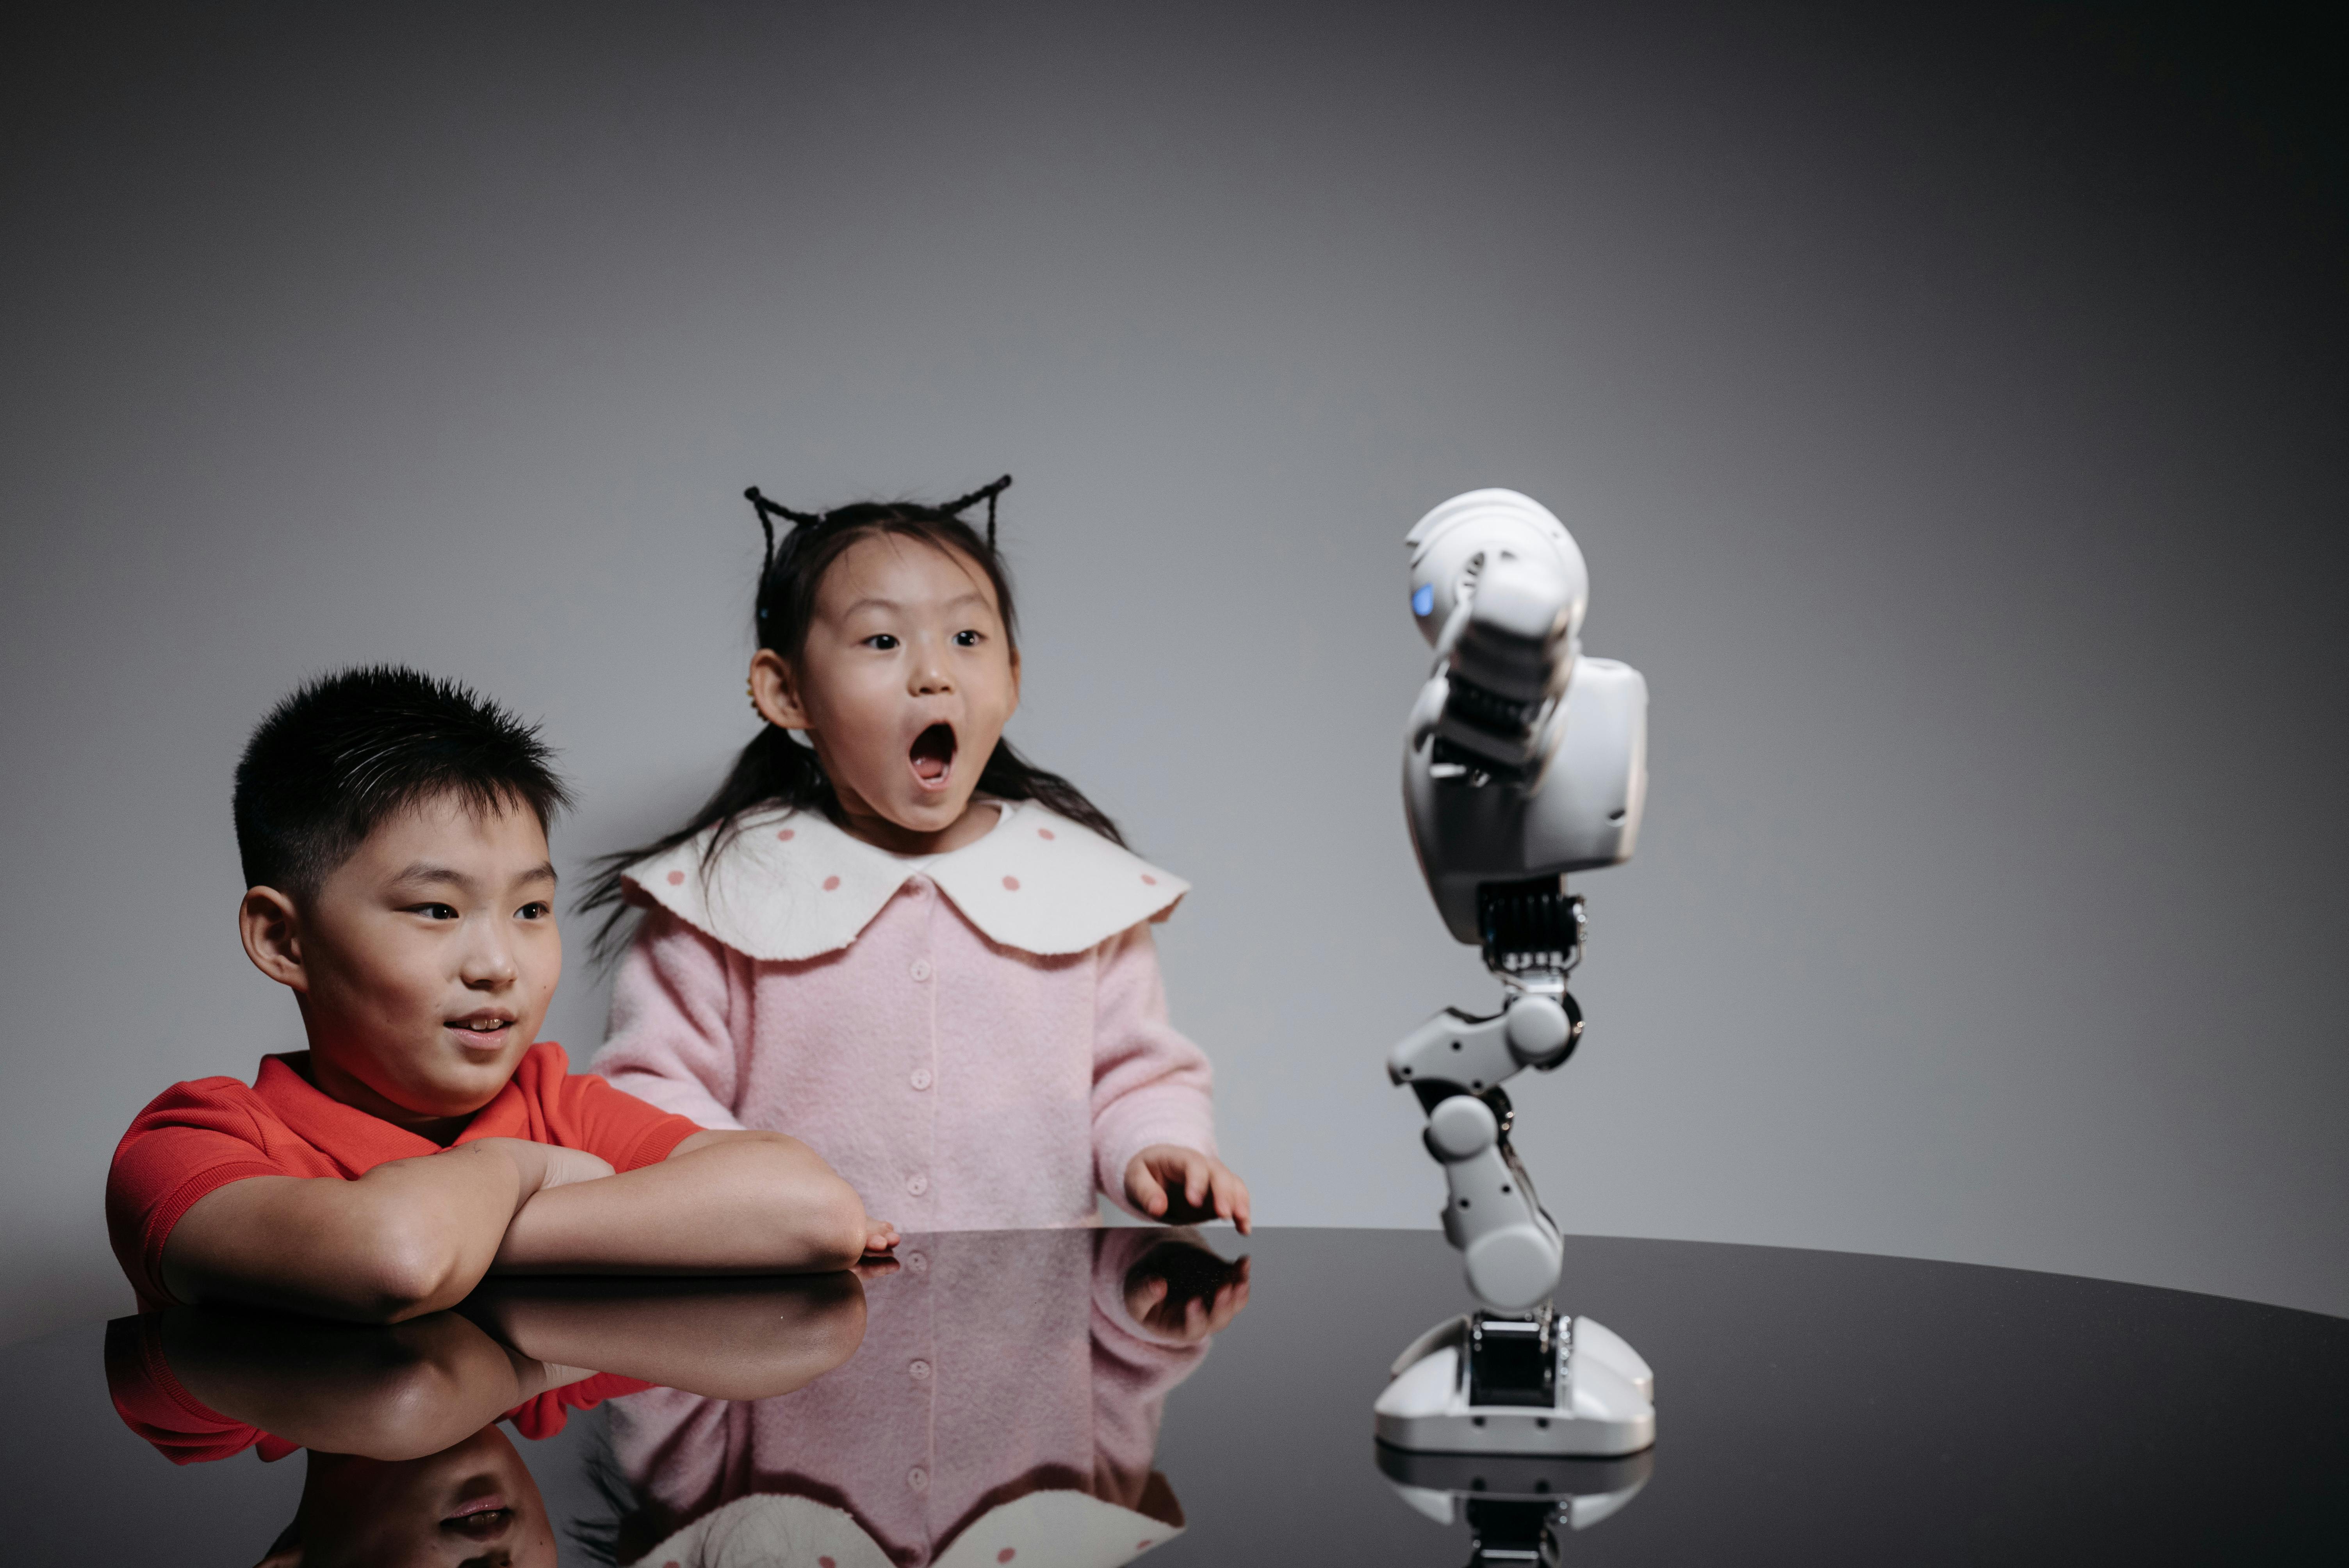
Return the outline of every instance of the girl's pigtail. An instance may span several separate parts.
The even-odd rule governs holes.
[[[765,500],[757,485],[746,489],[744,496],[752,505],[764,537],[764,550],[762,557],[761,578],[771,569],[775,550],[775,537],[771,514],[781,514],[785,509]]]
[[[983,500],[988,503],[986,542],[988,552],[993,555],[997,547],[997,508],[999,498],[1013,483],[1012,475],[1006,474],[991,483],[935,510],[942,518],[959,519],[959,514]]]

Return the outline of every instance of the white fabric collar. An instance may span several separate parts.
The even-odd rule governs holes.
[[[936,1568],[988,1568],[1016,1556],[1024,1568],[1118,1568],[1185,1530],[1081,1491],[1055,1490],[1028,1493],[988,1511],[963,1530],[935,1560]],[[691,1564],[695,1568],[768,1568],[773,1564],[831,1560],[843,1568],[891,1568],[892,1561],[851,1514],[841,1509],[794,1494],[753,1493],[727,1503],[653,1548],[641,1561]]]
[[[848,946],[908,879],[927,875],[980,932],[1000,945],[1048,956],[1082,952],[1144,920],[1163,920],[1190,888],[1186,881],[1139,859],[1092,831],[1030,801],[999,801],[997,826],[972,844],[936,857],[899,858],[856,839],[818,811],[778,810],[752,813],[704,873],[703,855],[717,829],[626,868],[622,880],[706,934],[757,960],[785,961],[809,958]]]

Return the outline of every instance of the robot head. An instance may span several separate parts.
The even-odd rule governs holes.
[[[1568,622],[1568,646],[1576,645],[1588,602],[1588,572],[1583,557],[1569,532],[1556,516],[1532,498],[1506,489],[1485,489],[1456,495],[1425,514],[1406,535],[1411,556],[1412,605],[1418,628],[1433,645],[1460,603],[1472,595],[1477,576],[1495,560],[1510,559],[1548,566],[1559,578]]]

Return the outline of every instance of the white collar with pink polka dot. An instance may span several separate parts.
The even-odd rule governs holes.
[[[1055,1489],[1030,1492],[988,1510],[967,1525],[935,1560],[935,1568],[1118,1568],[1183,1532],[1185,1527],[1078,1491]],[[641,1561],[695,1563],[700,1568],[762,1568],[776,1563],[836,1562],[839,1568],[886,1568],[892,1561],[853,1515],[830,1504],[793,1494],[755,1493],[737,1498],[654,1547]],[[902,1481],[916,1492],[928,1490],[930,1476],[917,1468]]]
[[[907,881],[925,876],[984,934],[999,944],[1043,956],[1083,952],[1144,920],[1164,920],[1188,890],[1188,882],[1034,802],[1004,802],[995,829],[962,849],[931,857],[897,857],[847,834],[817,811],[773,811],[750,817],[705,872],[701,858],[714,830],[627,868],[623,879],[640,893],[723,944],[753,958],[781,961],[810,958],[847,946]]]

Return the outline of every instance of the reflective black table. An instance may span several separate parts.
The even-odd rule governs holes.
[[[1466,1503],[1533,1483],[1472,1460],[1415,1470],[1372,1443],[1370,1408],[1396,1351],[1464,1303],[1455,1258],[1432,1232],[1275,1231],[1256,1235],[1112,1231],[909,1237],[895,1271],[798,1283],[533,1284],[392,1335],[229,1314],[180,1314],[77,1329],[0,1352],[11,1563],[254,1564],[301,1514],[303,1562],[771,1563],[859,1568],[888,1563],[1464,1563],[1472,1551]],[[1659,1441],[1648,1454],[1557,1483],[1609,1501],[1551,1532],[1560,1563],[2349,1563],[2349,1321],[2199,1295],[2011,1271],[1777,1249],[1587,1238],[1572,1243],[1560,1303],[1624,1334],[1656,1368]]]

